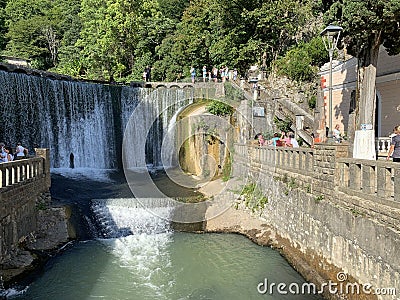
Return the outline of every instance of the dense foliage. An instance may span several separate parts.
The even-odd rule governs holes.
[[[189,76],[190,66],[194,66],[199,73],[204,64],[207,68],[227,66],[231,69],[237,68],[243,76],[250,65],[257,64],[267,70],[273,67],[282,74],[297,80],[309,80],[315,73],[315,67],[327,61],[327,54],[323,50],[318,34],[324,26],[322,19],[323,14],[327,15],[326,22],[334,20],[345,28],[345,35],[352,53],[358,54],[372,34],[379,38],[375,41],[389,47],[391,53],[399,53],[399,0],[381,0],[367,1],[369,5],[364,5],[364,1],[294,0],[144,0],[0,0],[0,52],[4,55],[30,59],[33,67],[58,72],[79,78],[122,81],[141,80],[143,70],[147,65],[152,66],[152,79],[171,81]]]
[[[213,100],[206,106],[206,110],[210,113],[219,116],[227,116],[232,115],[234,111],[233,107],[225,103],[219,101]]]

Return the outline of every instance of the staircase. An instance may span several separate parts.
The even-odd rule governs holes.
[[[257,100],[268,102],[269,101],[273,102],[273,106],[274,116],[281,120],[289,118],[292,122],[291,130],[301,137],[307,145],[312,145],[313,141],[312,133],[314,126],[314,116],[289,99],[286,95],[282,95],[280,91],[276,89],[266,89],[264,90],[260,90]],[[230,81],[235,88],[244,90],[244,96],[247,100],[252,101],[254,96],[252,89],[252,85],[244,81]],[[296,116],[303,121],[296,125]]]

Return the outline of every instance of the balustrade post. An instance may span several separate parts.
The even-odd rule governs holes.
[[[394,200],[400,202],[400,166],[394,169]]]
[[[349,169],[350,176],[350,180],[349,184],[351,188],[357,191],[361,190],[361,164],[355,163],[350,165],[350,171]]]
[[[51,184],[50,169],[50,153],[49,149],[43,148],[35,148],[36,155],[43,158],[43,174],[45,175],[47,187],[50,188]]]
[[[367,165],[363,165],[362,170],[362,191],[368,194],[373,194],[375,193],[376,185],[375,181],[376,177],[375,171],[375,166]]]
[[[393,192],[392,185],[392,181],[391,183],[392,177],[392,169],[385,166],[378,166],[377,169],[377,196],[383,198],[387,198],[392,196],[392,190]]]

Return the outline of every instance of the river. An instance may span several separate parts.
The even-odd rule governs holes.
[[[78,239],[48,261],[44,267],[26,282],[9,290],[9,299],[113,299],[231,299],[323,299],[318,296],[306,295],[280,294],[275,287],[272,294],[262,292],[266,280],[270,283],[283,283],[301,286],[305,281],[287,262],[278,252],[268,247],[258,246],[243,236],[235,234],[203,234],[174,232],[165,218],[170,210],[164,207],[156,208],[150,212],[143,208],[128,204],[135,202],[121,174],[111,171],[102,173],[97,170],[71,170],[57,171],[52,174],[52,196],[55,203],[73,206],[73,219],[78,226]],[[152,177],[158,185],[166,187],[171,186],[163,173]],[[182,196],[182,192],[173,187],[169,189]],[[196,191],[186,190],[187,196]]]

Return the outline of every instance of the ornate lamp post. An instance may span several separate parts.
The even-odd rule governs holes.
[[[334,50],[337,49],[337,44],[340,36],[340,32],[344,29],[342,27],[334,25],[329,25],[319,34],[322,36],[325,48],[329,53],[330,60],[329,73],[329,124],[328,141],[329,143],[333,142],[333,126],[332,121],[333,115],[332,117],[333,112],[332,101],[332,63]]]

